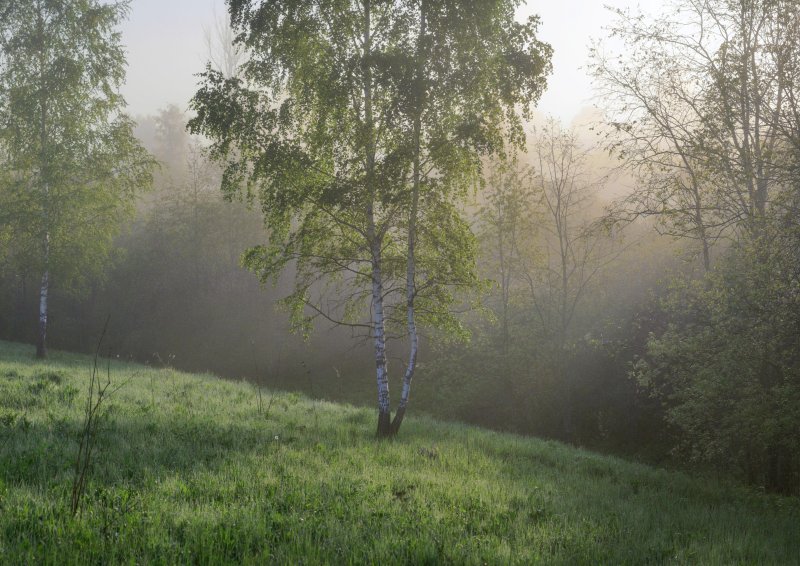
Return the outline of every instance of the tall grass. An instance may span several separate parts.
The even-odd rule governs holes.
[[[128,383],[111,398],[97,433],[97,446],[80,516],[70,515],[72,473],[81,430],[83,393],[92,368],[90,358],[55,352],[47,363],[34,361],[32,347],[0,342],[0,564],[176,563],[315,564],[800,564],[800,502],[591,454],[554,443],[410,417],[396,442],[374,441],[373,411],[306,399],[292,393],[273,393],[269,411],[260,410],[258,391],[250,384],[113,362],[112,380]]]

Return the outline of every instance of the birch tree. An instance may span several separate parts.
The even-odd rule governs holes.
[[[227,78],[208,67],[193,103],[197,116],[190,126],[213,140],[212,155],[225,165],[222,190],[259,202],[269,231],[269,244],[246,251],[245,263],[266,281],[292,266],[295,270],[295,291],[285,300],[297,329],[308,332],[315,317],[350,326],[373,341],[376,370],[379,437],[396,433],[404,415],[416,362],[418,323],[459,331],[459,325],[448,308],[454,303],[454,289],[475,284],[475,241],[460,211],[460,203],[479,178],[481,153],[500,151],[507,141],[520,141],[520,109],[528,108],[541,92],[549,62],[549,48],[535,40],[536,20],[518,24],[514,19],[514,0],[470,3],[436,0],[393,2],[385,0],[282,2],[228,1],[231,24],[250,56],[239,78]],[[388,338],[410,336],[410,353],[397,416],[392,424],[386,350]]]
[[[0,222],[9,233],[17,263],[40,274],[37,356],[46,357],[50,288],[57,281],[65,288],[74,287],[91,275],[99,273],[108,257],[113,238],[123,218],[132,213],[134,194],[150,183],[150,159],[132,135],[132,121],[123,113],[124,101],[118,92],[125,75],[125,59],[117,26],[128,10],[128,2],[103,3],[96,0],[35,0],[24,2],[1,0],[0,7],[0,143],[2,174]]]
[[[460,243],[472,236],[457,207],[467,195],[469,187],[482,180],[482,155],[491,154],[503,157],[505,143],[519,147],[524,139],[520,118],[530,118],[531,105],[540,95],[544,87],[543,75],[549,71],[550,46],[536,40],[534,34],[539,21],[533,18],[524,25],[512,23],[513,3],[483,3],[469,4],[420,0],[414,3],[416,39],[412,55],[413,85],[406,97],[410,123],[412,166],[410,206],[407,233],[406,311],[410,346],[399,406],[393,422],[393,432],[397,431],[405,413],[418,352],[416,297],[419,290],[436,289],[436,301],[427,300],[423,319],[430,325],[458,326],[448,311],[454,299],[445,289],[474,280],[474,274],[459,270],[465,265],[474,270],[474,258],[464,263]],[[436,244],[437,253],[447,260],[417,264],[416,243],[420,235]],[[475,62],[475,48],[479,46],[485,50]],[[450,227],[437,234],[432,228]]]

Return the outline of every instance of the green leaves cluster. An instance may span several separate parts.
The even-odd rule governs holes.
[[[407,246],[416,157],[419,168],[416,257],[418,313],[425,324],[459,330],[450,314],[457,289],[476,285],[475,265],[476,243],[463,214],[463,200],[481,183],[481,155],[502,153],[523,140],[522,121],[542,92],[550,65],[550,48],[535,38],[537,19],[520,24],[514,18],[517,0],[459,2],[451,0],[324,0],[292,2],[228,1],[228,10],[239,43],[249,54],[240,76],[229,79],[208,67],[192,104],[197,114],[189,128],[212,139],[212,156],[225,167],[222,191],[260,205],[269,233],[269,244],[248,250],[243,261],[266,282],[290,266],[296,270],[296,290],[289,299],[299,324],[307,330],[308,312],[353,324],[362,317],[373,277],[372,264],[378,248],[390,322],[404,319]]]
[[[800,264],[797,255],[800,233],[795,222],[792,230],[774,223],[757,240],[742,242],[730,249],[712,272],[704,280],[677,283],[663,305],[671,321],[666,331],[649,339],[647,356],[635,364],[634,375],[664,400],[668,407],[668,419],[681,433],[681,449],[693,460],[735,471],[744,479],[776,490],[795,491],[799,488],[795,471],[800,461],[800,446],[796,432],[800,427]]]
[[[152,161],[133,136],[133,123],[123,112],[125,103],[118,91],[125,75],[125,58],[117,26],[128,10],[128,2],[103,3],[96,0],[35,0],[24,2],[5,0],[0,1],[0,188],[0,234],[4,234],[12,262],[18,270],[38,274],[50,268],[64,287],[84,282],[93,275],[101,274],[121,221],[132,214],[135,193],[150,183]],[[49,254],[43,252],[44,237],[50,237]]]
[[[666,400],[671,422],[683,433],[683,446],[694,459],[736,469],[743,478],[774,490],[799,491],[800,448],[796,442],[798,396],[797,237],[798,73],[798,3],[779,0],[745,2],[676,0],[670,10],[653,19],[620,11],[612,32],[625,42],[628,54],[615,60],[595,51],[594,72],[609,104],[610,149],[618,151],[628,169],[637,175],[638,186],[614,211],[619,218],[654,216],[662,233],[698,242],[706,276],[698,281],[679,281],[662,309],[670,323],[666,331],[650,339],[647,360],[638,362],[634,373]]]

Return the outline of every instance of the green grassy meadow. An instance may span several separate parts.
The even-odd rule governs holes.
[[[224,564],[800,564],[800,502],[597,455],[555,443],[410,416],[395,442],[374,440],[374,411],[307,399],[296,394],[261,391],[246,383],[115,362],[110,366],[114,392],[99,428],[94,463],[79,516],[70,515],[70,497],[91,362],[90,357],[54,352],[46,363],[35,362],[31,346],[0,342],[0,564]]]

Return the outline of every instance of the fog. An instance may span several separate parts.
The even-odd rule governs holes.
[[[517,12],[518,22],[535,13],[542,17],[537,38],[553,46],[552,72],[530,115],[519,123],[499,121],[449,154],[430,145],[431,177],[420,182],[420,149],[427,124],[419,115],[398,119],[398,138],[376,152],[373,140],[366,147],[385,162],[362,178],[355,134],[331,143],[324,158],[307,160],[306,179],[293,169],[301,158],[246,137],[264,125],[247,116],[230,119],[222,100],[258,83],[258,77],[200,76],[225,16],[224,2],[134,0],[121,30],[129,68],[122,90],[138,141],[154,160],[151,190],[137,193],[117,229],[108,229],[109,250],[87,253],[93,263],[61,285],[55,276],[49,300],[48,344],[57,349],[91,353],[108,318],[107,355],[157,366],[207,372],[330,400],[374,407],[377,362],[380,418],[384,327],[388,338],[388,387],[394,400],[413,383],[409,412],[556,440],[645,462],[716,473],[775,492],[797,493],[800,488],[800,450],[796,436],[799,395],[797,181],[799,124],[796,109],[798,49],[794,12],[787,7],[751,46],[723,1],[663,14],[660,2],[577,0],[526,5]],[[0,339],[34,343],[42,340],[42,279],[50,280],[50,228],[42,261],[21,226],[31,217],[50,219],[45,214],[18,214],[0,226]],[[693,43],[709,9],[737,39],[705,60]],[[270,132],[306,149],[318,142],[295,116]],[[388,188],[381,199],[370,192],[365,223],[346,206],[365,197],[355,189],[377,178]],[[491,152],[493,136],[512,138],[517,124],[527,135],[515,150]],[[318,100],[301,107],[336,134]],[[316,167],[339,160],[333,181],[318,181]],[[283,103],[282,94],[252,104],[266,115]],[[431,103],[442,115],[463,117],[443,97]],[[307,182],[313,197],[303,202],[287,187]],[[616,17],[612,11],[641,7],[643,19]],[[739,64],[761,79],[731,87],[742,74]],[[75,267],[81,247],[58,260]],[[91,187],[124,176],[119,167]],[[21,165],[0,179],[13,187]],[[386,116],[413,104],[404,97]],[[464,100],[481,99],[465,87]],[[505,100],[502,111],[520,111]]]
[[[123,41],[129,54],[127,80],[122,90],[132,115],[151,116],[169,104],[176,104],[184,111],[188,110],[188,101],[196,90],[197,82],[195,75],[201,71],[207,60],[207,35],[226,14],[222,0],[133,0],[129,17],[121,26]],[[590,0],[571,0],[567,2],[528,2],[518,10],[519,19],[538,13],[542,20],[540,37],[554,47],[553,73],[548,80],[548,88],[536,107],[541,113],[557,117],[568,125],[592,106],[594,97],[591,81],[586,69],[588,48],[592,41],[607,36],[603,28],[612,22],[613,15],[609,9],[639,9],[650,13],[663,4],[655,0],[609,0],[605,2]]]

